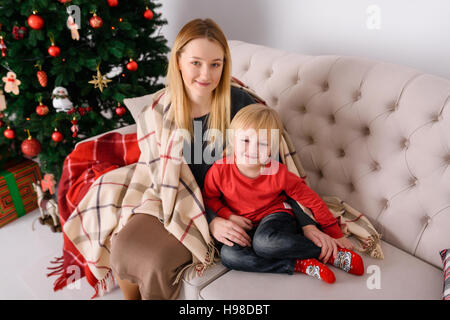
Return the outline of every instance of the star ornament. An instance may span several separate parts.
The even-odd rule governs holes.
[[[98,89],[102,92],[105,87],[107,87],[109,82],[111,82],[113,81],[106,78],[106,77],[102,75],[99,69],[99,66],[97,66],[97,75],[92,77],[94,79],[88,82],[89,83],[94,85],[94,88],[100,88]]]

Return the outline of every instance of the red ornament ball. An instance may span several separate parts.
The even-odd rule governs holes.
[[[50,56],[54,57],[58,57],[59,56],[61,51],[59,47],[53,44],[51,44],[53,45],[48,48],[48,54],[49,52]]]
[[[15,136],[15,131],[8,126],[6,130],[4,132],[4,136],[8,139],[14,139],[16,135]]]
[[[102,27],[103,23],[102,19],[94,13],[95,14],[91,17],[90,22],[91,27],[95,29]]]
[[[52,135],[52,137],[51,135],[53,141],[58,142],[62,141],[64,137],[56,128],[55,130]]]
[[[29,16],[27,20],[28,24],[32,29],[39,30],[43,28],[44,24],[44,20],[40,16],[36,14],[33,14]]]
[[[49,109],[45,104],[44,106],[41,102],[36,108],[36,113],[40,116],[44,116],[48,114],[49,110]]]
[[[138,68],[138,63],[133,60],[131,60],[126,66],[126,67],[128,70],[133,72],[137,70]]]
[[[107,0],[107,2],[110,7],[114,7],[118,6],[119,3],[118,0]]]
[[[21,145],[21,149],[24,155],[28,156],[33,157],[37,156],[41,151],[41,144],[37,139],[30,137],[28,139],[23,141]]]
[[[115,111],[116,113],[119,117],[123,116],[126,112],[126,108],[123,107],[123,106],[120,106],[116,107]]]
[[[151,10],[147,8],[144,13],[144,15],[145,19],[150,20],[152,20],[154,15],[152,11]]]

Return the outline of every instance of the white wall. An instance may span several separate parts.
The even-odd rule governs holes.
[[[162,32],[168,40],[170,48],[180,28],[191,19],[208,17],[214,19],[221,27],[229,40],[240,40],[295,52],[314,55],[329,54],[358,56],[405,65],[450,79],[450,0],[268,0],[156,0],[163,5],[160,10],[164,18],[168,20],[168,25],[162,28]]]

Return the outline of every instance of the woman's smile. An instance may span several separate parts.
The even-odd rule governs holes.
[[[208,82],[204,82],[195,80],[195,83],[202,87],[207,87],[212,83]]]

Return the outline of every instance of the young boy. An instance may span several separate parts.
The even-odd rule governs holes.
[[[347,246],[350,241],[344,237],[335,219],[325,204],[315,192],[307,186],[303,179],[288,171],[285,165],[271,158],[271,149],[275,150],[272,154],[277,154],[283,128],[282,123],[275,110],[260,104],[254,104],[241,109],[235,116],[230,126],[232,134],[229,143],[231,150],[224,158],[215,162],[206,175],[203,193],[205,205],[222,217],[233,221],[249,231],[253,247],[243,247],[236,244],[231,246],[223,245],[221,249],[221,260],[226,267],[242,271],[284,273],[301,272],[315,277],[332,284],[335,280],[334,273],[324,264],[318,261],[322,249],[299,232],[292,209],[286,201],[288,196],[310,209],[323,231],[338,242]],[[353,274],[360,275],[364,273],[363,261],[359,255],[338,245],[338,254],[336,258],[332,257],[326,262]],[[307,226],[302,226],[302,230]]]

